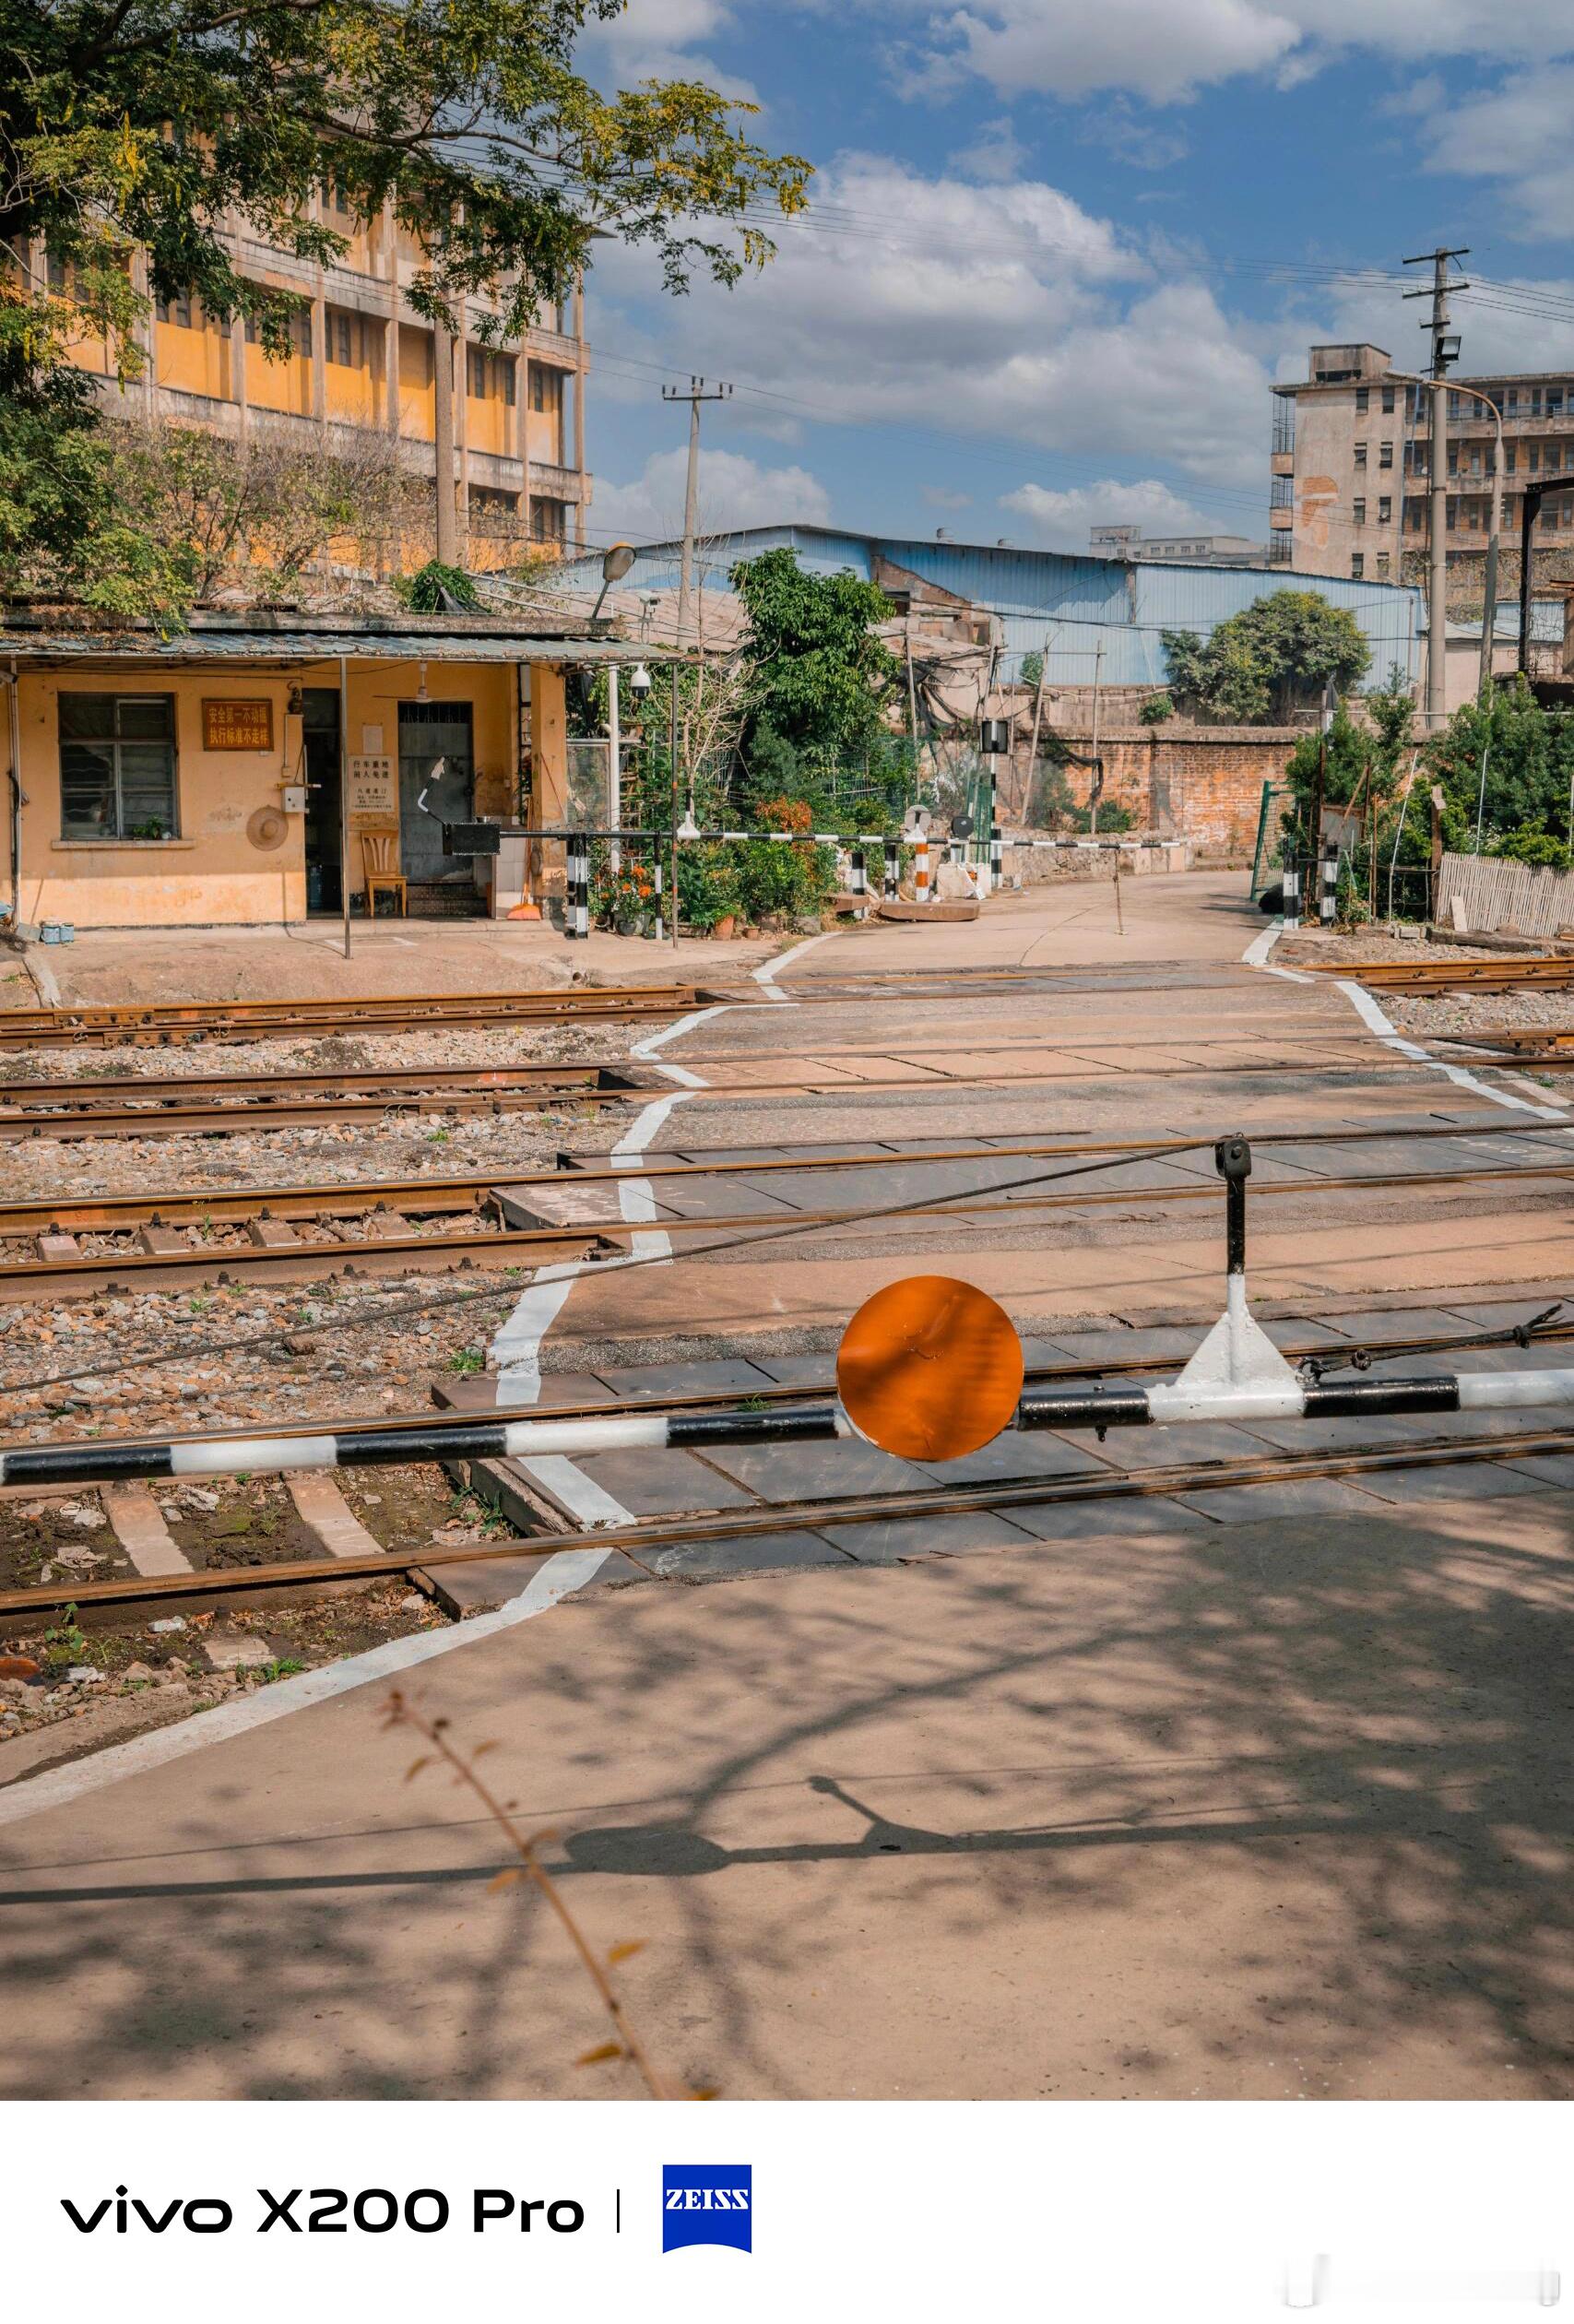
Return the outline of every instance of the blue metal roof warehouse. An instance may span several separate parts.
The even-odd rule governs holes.
[[[726,589],[732,563],[779,546],[795,550],[806,570],[827,574],[847,569],[866,579],[888,578],[892,567],[1000,618],[1003,678],[1014,678],[1024,654],[1050,647],[1050,675],[1063,684],[1093,682],[1098,643],[1105,646],[1100,674],[1105,684],[1161,685],[1166,675],[1160,632],[1184,628],[1203,635],[1263,596],[1285,589],[1312,590],[1353,612],[1372,650],[1372,679],[1380,681],[1396,661],[1413,681],[1420,666],[1416,634],[1425,626],[1420,591],[1408,586],[1295,573],[1283,567],[1240,568],[1136,562],[1007,546],[971,545],[944,540],[879,536],[808,524],[749,528],[704,538],[696,560],[696,575],[707,587]],[[643,546],[621,589],[676,589],[681,543],[666,541]],[[562,572],[578,584],[599,579],[599,554],[567,560]]]

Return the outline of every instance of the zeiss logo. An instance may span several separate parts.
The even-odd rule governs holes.
[[[751,2165],[666,2165],[663,2170],[663,2252],[706,2242],[747,2251],[751,2251]]]

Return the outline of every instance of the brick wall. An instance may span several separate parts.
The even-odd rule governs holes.
[[[1304,730],[1298,728],[1195,727],[1170,720],[1162,727],[1104,727],[1101,720],[1099,753],[1106,764],[1104,799],[1116,801],[1132,813],[1134,831],[1185,838],[1200,855],[1249,855],[1256,836],[1263,782],[1283,783],[1287,759]],[[1086,807],[1092,771],[1072,766],[1064,770],[1076,805]],[[1057,732],[1078,754],[1092,754],[1092,735],[1058,726]]]

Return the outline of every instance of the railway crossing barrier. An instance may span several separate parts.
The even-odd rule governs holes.
[[[913,1277],[875,1295],[849,1322],[837,1359],[838,1397],[751,1410],[745,1406],[695,1412],[616,1411],[579,1417],[493,1418],[286,1436],[255,1435],[19,1446],[0,1452],[0,1484],[39,1488],[144,1478],[262,1474],[458,1458],[532,1458],[662,1448],[689,1449],[853,1437],[906,1458],[955,1459],[1005,1432],[1166,1427],[1200,1422],[1574,1407],[1574,1368],[1385,1378],[1327,1384],[1312,1364],[1294,1370],[1251,1315],[1246,1289],[1246,1207],[1252,1153],[1244,1135],[1218,1140],[1214,1158],[1225,1192],[1226,1277],[1225,1310],[1175,1379],[1150,1386],[1024,1387],[1022,1345],[1003,1310],[974,1286],[941,1276]]]

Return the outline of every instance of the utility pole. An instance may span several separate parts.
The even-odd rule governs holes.
[[[703,402],[727,400],[732,394],[731,385],[720,382],[709,385],[702,378],[692,375],[688,389],[663,386],[662,401],[671,404],[686,402],[691,406],[683,538],[681,556],[677,643],[680,649],[687,643],[692,581],[694,543],[698,513],[698,461],[700,433],[700,407]]]
[[[1469,255],[1467,248],[1436,250],[1402,260],[1405,265],[1431,264],[1434,271],[1432,284],[1402,294],[1408,299],[1430,297],[1432,303],[1431,318],[1421,326],[1430,333],[1432,398],[1430,440],[1429,516],[1428,634],[1426,724],[1429,731],[1438,731],[1446,721],[1447,410],[1443,382],[1450,365],[1458,360],[1461,340],[1449,331],[1448,291],[1469,286],[1449,279],[1449,261]]]

